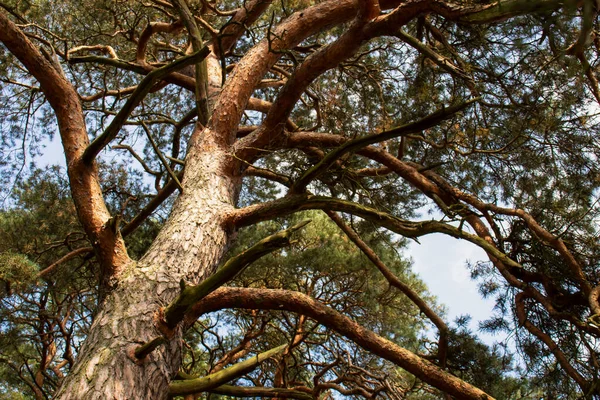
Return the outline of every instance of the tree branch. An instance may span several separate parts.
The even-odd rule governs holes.
[[[411,352],[372,332],[345,316],[302,293],[286,290],[261,289],[249,288],[230,288],[222,287],[191,308],[186,318],[187,323],[194,321],[200,316],[204,314],[226,308],[261,309],[287,311],[306,315],[343,336],[353,341],[364,349],[392,362],[431,385],[460,399],[492,400],[491,396],[441,369]]]
[[[259,354],[218,372],[201,378],[179,381],[174,381],[169,384],[169,392],[170,396],[191,394],[209,391],[218,387],[225,383],[237,378],[253,370],[261,363],[270,358],[282,352],[287,346],[285,344]]]
[[[402,219],[381,211],[349,201],[320,196],[304,195],[293,195],[273,201],[251,206],[236,210],[228,216],[228,222],[237,228],[291,214],[302,210],[315,209],[346,212],[361,217],[400,235],[410,238],[415,238],[433,233],[442,233],[458,239],[464,239],[480,247],[488,253],[509,266],[519,269],[523,268],[520,264],[511,259],[497,248],[492,243],[477,235],[469,233],[457,227],[437,221],[421,221],[415,222]]]
[[[563,6],[565,2],[561,0],[500,0],[492,4],[483,6],[478,6],[474,7],[470,10],[465,10],[465,14],[457,19],[464,23],[475,23],[480,24],[501,21],[515,16],[532,13],[541,13],[555,10]]]
[[[91,247],[83,247],[77,249],[70,252],[53,263],[49,266],[42,270],[37,274],[37,278],[42,277],[52,272],[61,264],[70,260],[78,255],[87,254],[95,250]]]
[[[234,397],[253,397],[266,398],[275,397],[284,399],[289,398],[301,400],[314,400],[314,397],[310,394],[297,390],[281,388],[253,387],[245,387],[226,385],[222,385],[208,391],[211,393]]]
[[[136,230],[176,189],[177,189],[177,185],[174,180],[170,180],[142,210],[128,223],[120,230],[123,237],[127,236]],[[183,171],[177,176],[181,179],[183,175]]]
[[[303,227],[311,221],[307,220],[263,239],[253,246],[227,261],[227,262],[212,275],[196,286],[187,286],[182,282],[182,290],[179,296],[165,309],[164,314],[165,323],[169,329],[173,329],[183,318],[189,307],[196,303],[209,294],[235,277],[256,260],[272,252],[289,245],[291,236],[295,232]]]
[[[156,83],[166,76],[184,67],[198,62],[204,59],[209,53],[209,49],[206,47],[193,54],[181,58],[169,64],[154,70],[144,77],[135,90],[104,132],[93,141],[84,152],[83,157],[83,161],[87,164],[92,162],[104,147],[106,147],[116,136],[131,113],[142,101]]]
[[[76,91],[60,70],[43,56],[19,28],[0,11],[0,39],[12,54],[16,56],[40,84],[40,87],[54,111],[57,119],[62,144],[64,149],[72,196],[82,225],[89,239],[97,252],[103,273],[103,281],[100,285],[109,285],[110,278],[119,272],[130,260],[120,235],[109,227],[111,217],[103,198],[96,167],[93,163],[82,163],[83,154],[89,143],[83,111]]]
[[[338,160],[345,154],[356,151],[362,148],[375,143],[422,131],[436,125],[445,120],[450,118],[470,105],[479,100],[479,97],[460,104],[441,109],[441,110],[419,120],[390,130],[349,141],[338,147],[329,153],[318,163],[303,173],[303,174],[294,184],[290,190],[291,193],[302,193],[306,188],[309,182],[313,180],[326,171]]]
[[[158,22],[150,22],[142,32],[138,41],[137,49],[136,54],[136,61],[141,64],[146,63],[146,59],[145,52],[146,54],[147,45],[150,39],[153,34],[161,32],[166,33],[170,33],[175,32],[179,30],[183,27],[181,21],[176,21],[172,23]]]
[[[519,324],[523,326],[533,335],[543,342],[554,355],[565,372],[574,379],[583,391],[586,394],[590,388],[590,383],[585,380],[569,362],[565,355],[551,337],[546,334],[539,328],[532,323],[527,318],[527,314],[524,300],[530,296],[525,292],[520,292],[515,297],[516,313],[518,318]]]
[[[446,365],[446,361],[448,345],[448,328],[445,322],[427,304],[412,288],[403,282],[388,268],[371,248],[362,240],[358,234],[343,221],[341,217],[334,212],[326,211],[326,213],[359,249],[363,252],[382,274],[391,286],[395,287],[407,296],[419,309],[424,314],[430,319],[438,329],[439,333],[438,346],[438,353],[437,357],[443,369]]]
[[[204,58],[195,64],[195,88],[196,102],[198,117],[198,121],[204,126],[206,125],[209,117],[208,94],[208,76],[206,60]],[[189,37],[194,52],[199,52],[203,44],[202,35],[197,25],[194,17],[189,8],[186,0],[170,0],[179,13],[188,31]]]
[[[142,120],[142,126],[149,140],[154,151],[167,171],[167,172],[178,188],[183,193],[183,188],[177,176],[170,166],[168,162],[160,150],[158,146],[152,137],[151,131],[149,129],[146,124]]]
[[[236,12],[232,17],[221,29],[219,34],[212,44],[215,50],[215,54],[219,59],[231,50],[239,39],[244,33],[248,27],[255,23],[267,9],[273,0],[252,0],[244,3]]]

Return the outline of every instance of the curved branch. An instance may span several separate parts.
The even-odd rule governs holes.
[[[226,308],[262,309],[288,311],[305,315],[351,340],[366,350],[392,362],[433,386],[458,398],[465,399],[481,400],[485,399],[492,400],[491,396],[441,369],[411,352],[372,332],[345,316],[302,293],[286,290],[243,288],[228,288],[222,287],[194,306],[186,317],[186,322],[191,323],[200,316],[204,314]]]
[[[381,211],[349,201],[325,197],[308,195],[294,195],[272,201],[247,207],[233,211],[227,218],[227,223],[239,228],[262,221],[269,220],[294,213],[298,211],[312,209],[346,212],[363,218],[403,236],[410,238],[415,238],[433,233],[442,233],[458,239],[464,239],[480,247],[489,254],[510,267],[521,269],[521,265],[508,257],[491,243],[480,236],[466,232],[459,228],[451,225],[432,220],[415,222],[402,219]]]
[[[110,278],[120,272],[130,261],[124,244],[119,234],[110,227],[111,216],[104,201],[95,164],[82,162],[84,151],[89,143],[83,111],[77,93],[60,69],[43,56],[19,28],[0,11],[0,39],[8,49],[26,68],[40,84],[40,87],[55,113],[64,150],[72,195],[81,223],[89,239],[97,252],[103,273],[102,285],[109,285]]]
[[[464,202],[471,205],[481,212],[490,211],[504,215],[517,217],[524,221],[528,228],[532,232],[543,242],[554,248],[564,259],[587,296],[591,293],[592,287],[586,277],[580,264],[561,238],[552,234],[540,225],[533,216],[522,209],[514,209],[496,206],[495,204],[485,203],[474,196],[458,189],[449,184],[441,177],[429,170],[426,174],[432,177],[438,185],[443,187],[443,189]]]
[[[66,56],[67,60],[72,54],[79,52],[84,51],[99,51],[108,55],[113,59],[119,59],[113,47],[108,45],[103,45],[99,44],[97,45],[85,45],[74,47],[67,51]]]
[[[271,37],[265,39],[255,46],[238,62],[215,105],[210,128],[220,136],[216,139],[222,144],[228,146],[235,141],[237,129],[245,108],[238,105],[247,103],[255,89],[265,75],[281,56],[283,52],[296,46],[304,39],[329,27],[345,22],[355,14],[355,2],[351,0],[329,0],[317,4],[295,13],[283,21],[276,29],[271,32]]]
[[[226,24],[222,27],[218,36],[213,42],[214,50],[217,57],[220,58],[230,51],[249,26],[256,22],[261,15],[265,12],[272,2],[272,0],[251,0],[243,4]]]
[[[176,32],[183,27],[181,21],[175,21],[174,23],[156,22],[150,22],[142,32],[139,39],[136,54],[136,61],[141,64],[146,63],[145,55],[146,53],[147,45],[152,35],[159,32],[166,33],[171,33]]]

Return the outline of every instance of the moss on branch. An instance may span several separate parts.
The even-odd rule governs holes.
[[[188,309],[207,295],[226,283],[231,280],[256,260],[276,250],[280,249],[289,245],[291,235],[308,224],[311,220],[306,220],[289,228],[276,233],[263,239],[253,246],[236,256],[230,259],[212,275],[196,286],[187,286],[182,282],[182,290],[179,296],[164,311],[166,325],[172,330],[183,318]]]
[[[294,193],[302,193],[310,182],[326,171],[338,160],[344,155],[348,153],[355,152],[369,145],[414,133],[419,132],[437,125],[441,122],[450,118],[470,105],[480,100],[479,97],[462,103],[443,108],[436,112],[416,121],[379,133],[349,141],[328,153],[321,161],[310,168],[295,182],[290,191]]]
[[[287,346],[285,344],[259,354],[225,369],[210,375],[203,377],[194,379],[172,382],[169,386],[169,391],[172,396],[198,393],[205,392],[218,387],[225,383],[241,376],[251,371],[264,361],[282,352]]]

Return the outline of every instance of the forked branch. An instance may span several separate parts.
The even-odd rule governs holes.
[[[295,232],[301,229],[311,221],[306,220],[296,225],[269,236],[263,239],[253,246],[228,261],[212,275],[196,286],[187,286],[182,282],[182,290],[180,294],[165,310],[164,314],[165,318],[165,322],[169,329],[173,329],[184,317],[189,308],[213,291],[231,280],[251,264],[260,258],[266,255],[289,245],[291,236]]]

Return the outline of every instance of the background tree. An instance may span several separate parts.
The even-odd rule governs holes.
[[[3,235],[14,236],[2,250],[5,315],[2,329],[25,332],[36,339],[35,351],[25,342],[2,362],[41,399],[57,385],[56,398],[159,398],[213,391],[233,395],[313,398],[334,391],[357,397],[421,395],[428,390],[459,398],[502,396],[490,381],[469,370],[467,361],[480,345],[468,332],[451,329],[393,251],[403,242],[388,233],[414,239],[434,232],[469,241],[487,252],[490,262],[477,264],[472,273],[482,279],[482,293],[497,296],[497,315],[484,325],[490,330],[511,329],[528,368],[525,372],[547,394],[599,395],[597,344],[600,320],[597,229],[598,151],[596,106],[600,99],[597,78],[596,2],[508,1],[494,3],[451,1],[211,1],[1,2],[0,24],[3,133],[2,180],[18,194],[2,215]],[[49,190],[20,183],[27,162],[53,132],[58,132],[65,152],[70,198],[60,177],[42,177]],[[192,339],[211,351],[197,357],[206,376],[193,378],[177,371],[190,367],[189,355],[182,359],[183,337],[203,314],[230,309],[258,310],[239,314],[220,311],[227,325],[240,327],[231,339],[210,318]],[[322,210],[340,230],[321,246],[325,256],[295,242],[306,230],[333,232],[320,213],[314,228],[292,215],[306,209]],[[424,346],[411,330],[385,321],[414,321],[416,309],[430,320],[437,332],[434,345]],[[244,227],[267,236],[242,252],[226,253]],[[272,262],[247,277],[242,270],[269,253],[286,258],[286,264]],[[23,244],[14,232],[29,219],[41,229]],[[499,353],[487,350],[491,370],[510,371]],[[373,266],[357,270],[353,250],[337,251],[353,244]],[[144,187],[133,165],[154,179],[154,190]],[[437,210],[438,219],[418,215],[424,205]],[[244,375],[244,387],[222,386]],[[31,321],[17,319],[20,312],[39,314]],[[417,308],[401,310],[407,297]],[[236,286],[224,286],[237,275]],[[171,208],[169,196],[179,193]]]

